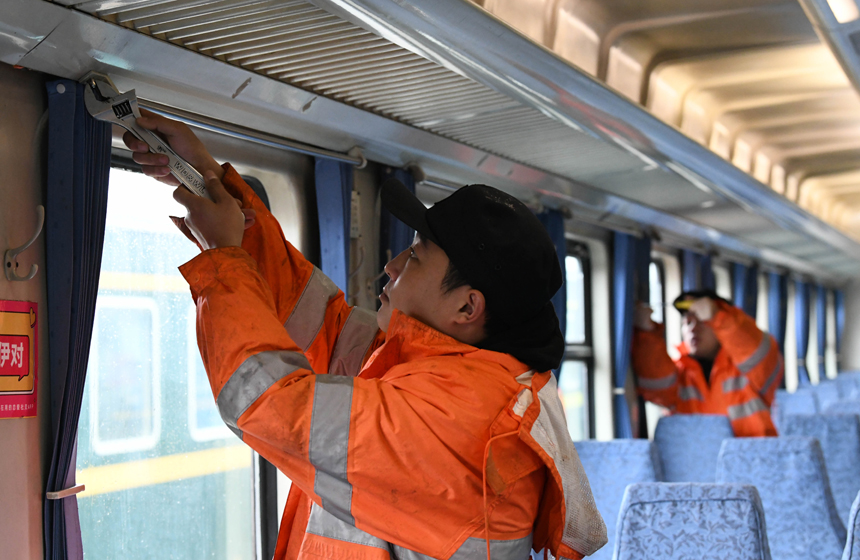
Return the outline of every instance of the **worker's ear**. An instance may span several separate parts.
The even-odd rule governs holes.
[[[482,323],[484,319],[486,310],[486,304],[484,296],[479,290],[468,288],[463,295],[462,304],[458,311],[454,322],[462,326],[478,325]]]

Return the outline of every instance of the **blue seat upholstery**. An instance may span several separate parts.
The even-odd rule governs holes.
[[[813,391],[816,402],[816,407],[819,412],[824,411],[831,404],[840,400],[839,388],[835,379],[824,379],[817,385],[813,387]]]
[[[838,557],[846,537],[845,528],[837,512],[830,489],[820,445],[816,439],[803,437],[737,438],[725,440],[718,459],[717,482],[751,484],[757,488],[767,517],[767,534],[773,560],[826,560]]]
[[[627,487],[619,515],[614,560],[633,560],[650,559],[673,560],[689,559],[704,560],[770,560],[764,512],[756,489],[751,485],[683,483],[638,483]]]
[[[853,503],[849,518],[848,531],[848,535],[843,553],[842,560],[860,560],[860,494],[859,492]]]
[[[847,524],[850,511],[854,499],[860,489],[860,417],[853,415],[806,415],[802,416],[788,416],[781,435],[788,436],[804,436],[816,438],[821,445],[831,490],[837,510],[843,523]]]
[[[626,489],[629,484],[640,482],[654,482],[663,480],[660,463],[656,448],[653,443],[647,440],[629,439],[620,439],[611,441],[581,441],[574,444],[589,481],[597,507],[606,525],[609,542],[589,558],[600,560],[608,560],[612,558],[616,525],[620,506]]]
[[[735,437],[728,417],[722,415],[676,414],[660,418],[656,426],[654,439],[662,464],[662,469],[666,482],[715,482],[715,477],[717,459],[723,439]]]
[[[789,415],[804,414],[814,414],[818,412],[815,397],[811,387],[800,387],[795,392],[791,393],[783,389],[777,390],[772,409],[772,417],[778,431],[783,423],[784,418]]]
[[[829,405],[824,411],[825,414],[849,414],[860,415],[860,400],[840,400]]]
[[[840,372],[836,379],[841,399],[860,399],[860,372]]]

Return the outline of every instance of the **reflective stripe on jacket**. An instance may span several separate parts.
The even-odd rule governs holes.
[[[644,398],[680,413],[724,414],[729,417],[736,436],[774,436],[776,432],[770,413],[770,407],[783,375],[783,359],[772,336],[759,330],[753,320],[741,310],[723,302],[718,302],[718,311],[710,324],[722,346],[714,361],[708,383],[698,362],[689,355],[684,344],[679,348],[682,357],[673,362],[667,353],[662,326],[652,331],[635,330],[632,345],[633,358],[632,362],[639,392]]]
[[[386,336],[376,328],[375,314],[347,305],[341,292],[285,240],[277,222],[229,166],[224,186],[258,212],[255,226],[246,231],[242,247],[206,251],[180,268],[190,285],[198,310],[198,343],[222,418],[235,433],[293,481],[281,525],[275,558],[351,558],[360,559],[415,558],[485,558],[488,537],[493,558],[523,559],[533,547],[547,547],[558,557],[580,558],[603,545],[606,533],[567,432],[551,373],[524,374],[528,368],[511,356],[466,345],[394,310]]]

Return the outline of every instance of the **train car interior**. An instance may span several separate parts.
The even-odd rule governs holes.
[[[0,291],[0,560],[85,558],[265,560],[273,556],[292,481],[240,439],[219,413],[198,344],[197,309],[178,267],[200,253],[168,217],[186,215],[169,188],[146,176],[123,140],[120,111],[93,118],[92,91],[130,93],[135,106],[187,124],[219,163],[229,162],[279,222],[285,238],[342,290],[348,304],[375,313],[386,278],[385,264],[411,245],[413,233],[382,207],[380,185],[393,176],[429,207],[469,184],[488,184],[521,200],[544,223],[558,253],[565,282],[553,300],[564,339],[564,357],[554,374],[567,426],[607,529],[608,542],[592,557],[617,560],[643,558],[860,559],[860,319],[860,217],[860,4],[855,0],[374,0],[3,0],[0,6],[0,250],[5,256]],[[737,367],[746,375],[774,347],[773,374],[754,399],[725,413],[677,408],[651,396],[661,383],[634,373],[637,311],[647,305],[669,358],[682,361],[684,315],[672,304],[681,293],[704,291],[723,299],[763,334],[762,348]],[[736,420],[763,411],[772,417],[775,433],[739,434]]]

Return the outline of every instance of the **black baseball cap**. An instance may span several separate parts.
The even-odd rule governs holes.
[[[382,183],[382,205],[393,215],[444,250],[451,261],[473,288],[482,292],[487,302],[488,314],[506,327],[503,333],[491,337],[479,346],[512,354],[523,362],[540,371],[557,367],[562,357],[564,344],[554,309],[550,300],[562,285],[562,274],[556,249],[544,226],[531,210],[515,197],[487,185],[474,184],[462,187],[428,209],[398,180],[391,178]]]

